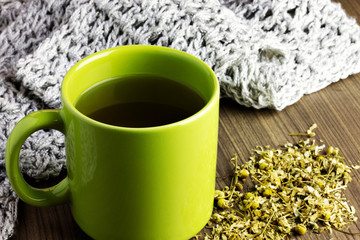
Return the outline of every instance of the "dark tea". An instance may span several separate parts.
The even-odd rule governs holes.
[[[203,99],[196,91],[185,85],[176,81],[156,76],[146,75],[130,75],[132,76],[121,77],[104,80],[94,85],[85,91],[79,98],[75,105],[80,112],[97,121],[117,126],[128,127],[151,127],[164,125],[176,122],[190,117],[204,107],[205,103]]]

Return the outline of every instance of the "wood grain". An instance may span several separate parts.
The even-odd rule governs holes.
[[[220,112],[217,175],[217,188],[221,188],[229,183],[232,170],[228,160],[236,153],[239,157],[240,161],[244,162],[248,160],[250,154],[250,150],[259,145],[270,145],[275,147],[288,141],[293,142],[298,139],[287,135],[291,133],[302,132],[314,123],[318,123],[317,137],[323,140],[327,146],[335,146],[339,148],[347,164],[357,164],[360,159],[360,74],[356,74],[336,83],[320,91],[303,97],[300,101],[282,111],[278,111],[266,109],[258,110],[241,106],[230,100],[226,99],[221,100]],[[76,224],[72,218],[69,205],[64,205],[53,207],[39,208],[30,206],[20,201],[19,208],[18,222],[14,239],[40,240],[45,239],[49,240],[66,239],[90,239]],[[356,216],[360,218],[360,170],[352,172],[353,179],[345,193],[351,205],[355,207],[357,212]],[[350,235],[333,230],[333,233],[325,232],[318,234],[308,233],[300,237],[293,237],[297,239],[323,240],[332,239],[360,239],[360,235]],[[359,24],[360,14],[360,5],[359,1],[341,0],[342,5],[348,14],[355,17]],[[360,224],[350,226],[349,231],[353,233],[360,232]]]

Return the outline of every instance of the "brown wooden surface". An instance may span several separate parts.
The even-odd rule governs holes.
[[[275,147],[288,141],[293,142],[298,139],[287,135],[291,133],[302,132],[314,123],[318,123],[317,136],[323,140],[327,146],[335,146],[339,148],[347,164],[358,164],[360,157],[360,73],[339,82],[335,83],[320,91],[303,97],[300,101],[280,112],[266,109],[258,110],[243,107],[229,100],[221,100],[219,134],[218,162],[217,167],[217,188],[222,188],[225,184],[229,184],[229,178],[221,178],[231,174],[232,170],[228,160],[236,153],[243,163],[248,160],[250,150],[259,145],[270,145]],[[40,240],[73,239],[91,239],[81,231],[72,218],[69,206],[65,205],[53,207],[39,208],[30,206],[20,201],[18,210],[18,222],[14,239]],[[350,202],[357,210],[356,216],[360,218],[360,170],[352,172],[353,179],[345,193]],[[360,239],[360,235],[350,235],[335,231],[331,234],[324,232],[318,235],[309,233],[295,239]],[[341,0],[343,6],[349,15],[356,17],[359,24],[360,10],[360,1],[346,0]],[[349,228],[351,232],[360,232],[360,223]]]

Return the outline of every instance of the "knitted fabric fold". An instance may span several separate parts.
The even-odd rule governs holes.
[[[148,44],[166,46],[188,52],[205,61],[217,73],[222,91],[222,95],[233,98],[242,105],[258,108],[272,108],[280,110],[296,102],[305,94],[314,92],[348,75],[359,71],[360,65],[357,59],[359,52],[360,31],[354,20],[348,18],[339,5],[331,3],[327,0],[313,1],[272,1],[226,2],[221,3],[215,0],[199,1],[175,1],[171,0],[153,1],[95,1],[82,2],[72,14],[69,20],[47,38],[32,55],[27,56],[18,62],[17,78],[27,87],[33,91],[49,105],[55,107],[59,107],[59,86],[64,75],[73,64],[84,57],[97,51],[116,46],[131,44]]]
[[[360,28],[354,19],[347,16],[339,4],[326,0],[195,0],[191,1],[169,0],[77,0],[34,0],[30,1],[12,0],[0,0],[0,183],[0,239],[6,239],[13,234],[17,215],[16,209],[18,198],[12,189],[6,176],[4,162],[6,141],[15,124],[28,113],[41,109],[61,107],[60,96],[60,87],[64,75],[76,62],[93,53],[105,49],[123,45],[138,44],[167,46],[187,52],[203,60],[213,69],[219,80],[222,96],[233,99],[242,105],[255,108],[269,108],[280,110],[298,101],[302,96],[319,90],[354,73],[360,72],[359,52],[360,48]],[[57,175],[65,167],[64,137],[58,131],[38,131],[29,138],[24,145],[20,154],[20,165],[23,172],[32,177],[42,179]]]

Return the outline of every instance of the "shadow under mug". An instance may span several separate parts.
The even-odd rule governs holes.
[[[6,169],[11,184],[15,191],[24,202],[37,206],[48,206],[66,203],[70,204],[73,217],[84,232],[95,239],[151,239],[182,240],[191,238],[205,226],[212,213],[216,171],[219,105],[219,84],[214,72],[204,62],[184,52],[164,47],[133,45],[113,48],[98,52],[85,58],[72,67],[64,78],[61,89],[62,108],[57,110],[43,110],[32,113],[23,118],[14,128],[9,137],[6,148]],[[83,92],[95,84],[105,79],[134,74],[146,74],[159,76],[182,83],[198,92],[205,101],[204,107],[188,118],[162,126],[133,128],[115,126],[96,121],[79,112],[75,107],[76,102]],[[32,187],[25,182],[20,171],[18,161],[20,150],[24,142],[31,134],[40,129],[57,129],[65,135],[65,144],[67,168],[67,177],[55,186],[43,189]]]

